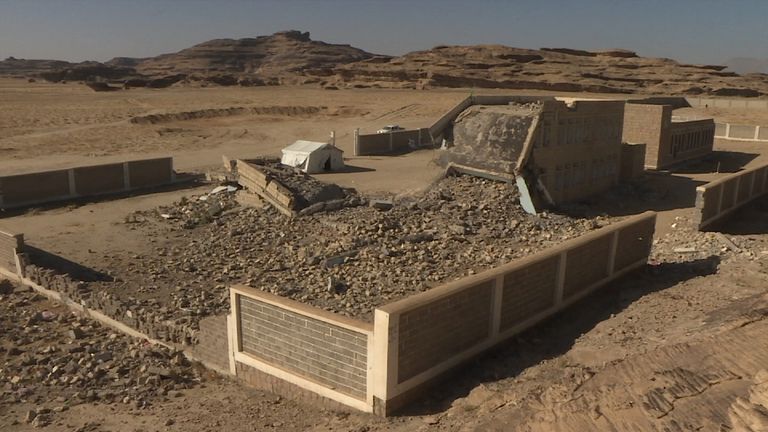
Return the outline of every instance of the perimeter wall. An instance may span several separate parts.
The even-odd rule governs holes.
[[[0,209],[10,209],[71,199],[127,192],[134,190],[171,184],[175,179],[172,157],[140,160],[116,163],[24,174],[4,176],[0,177]]]
[[[724,222],[734,211],[755,199],[764,195],[768,189],[768,164],[744,170],[724,177],[696,188],[696,216],[699,230],[705,230],[711,228],[718,223]]]

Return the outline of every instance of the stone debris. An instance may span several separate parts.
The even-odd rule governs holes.
[[[63,306],[57,305],[26,289],[18,288],[12,293],[0,296],[0,326],[4,336],[0,344],[0,411],[16,404],[35,403],[35,409],[29,411],[19,420],[36,427],[44,427],[52,423],[56,413],[64,411],[75,405],[92,402],[133,404],[134,408],[144,408],[177,392],[198,386],[200,381],[197,370],[181,353],[118,333],[94,321],[76,315]],[[32,319],[53,308],[56,312],[54,320]]]
[[[149,322],[171,322],[184,333],[194,333],[198,321],[203,317],[228,312],[229,306],[228,285],[240,283],[349,316],[370,319],[375,307],[537,252],[610,223],[608,217],[575,218],[547,213],[532,216],[519,209],[516,188],[506,183],[466,176],[447,177],[425,195],[391,201],[392,207],[385,212],[369,206],[346,207],[333,212],[288,219],[273,209],[234,208],[207,224],[196,225],[189,229],[175,220],[155,219],[154,224],[160,223],[176,241],[158,245],[154,255],[136,257],[127,268],[124,260],[106,260],[105,267],[120,272],[116,282],[88,283],[94,291],[107,291],[124,302],[122,308],[152,315],[140,319],[138,325]],[[144,287],[143,293],[132,298],[119,293],[136,291],[135,287]],[[343,289],[329,289],[329,277],[343,284]],[[206,205],[209,201],[187,200],[184,206]],[[138,236],[144,226],[149,233],[150,223],[136,225]],[[166,207],[161,212],[174,213]],[[180,219],[186,212],[178,212]]]

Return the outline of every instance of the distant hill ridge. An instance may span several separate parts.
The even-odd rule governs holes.
[[[267,36],[238,39],[214,39],[177,52],[146,58],[116,57],[106,63],[90,62],[74,63],[52,60],[28,60],[9,58],[0,62],[0,75],[41,77],[49,80],[104,81],[131,87],[165,87],[171,85],[313,85],[329,88],[411,88],[476,87],[612,93],[630,93],[737,96],[754,97],[768,95],[768,75],[758,74],[741,75],[725,70],[726,66],[682,64],[670,59],[641,57],[632,51],[621,49],[590,51],[568,48],[521,49],[502,45],[440,46],[395,57],[373,54],[346,44],[332,44],[312,40],[308,32],[290,30]]]

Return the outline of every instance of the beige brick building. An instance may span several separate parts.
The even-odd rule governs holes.
[[[659,105],[626,103],[623,131],[623,140],[626,142],[646,144],[646,152],[645,167],[651,169],[660,169],[669,167],[679,163],[702,157],[712,152],[715,132],[715,122],[711,119],[689,120],[674,118],[673,113],[673,107],[669,105]]]
[[[618,182],[621,163],[624,101],[596,100],[561,100],[550,97],[510,97],[506,104],[486,105],[478,104],[467,109],[456,117],[452,132],[452,142],[442,160],[444,164],[449,163],[525,179],[528,189],[541,204],[558,204],[582,199],[606,190]]]

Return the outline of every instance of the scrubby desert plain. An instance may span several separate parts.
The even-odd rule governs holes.
[[[745,401],[765,404],[768,395],[768,344],[768,203],[761,199],[741,212],[718,234],[696,232],[691,223],[694,187],[728,172],[765,161],[764,144],[717,141],[714,156],[674,173],[649,173],[641,184],[624,187],[570,211],[585,217],[615,218],[649,209],[660,212],[651,263],[456,371],[426,397],[396,417],[383,419],[363,414],[322,410],[233,382],[162,353],[149,356],[162,368],[170,364],[185,372],[169,384],[153,385],[150,371],[141,369],[142,353],[150,349],[98,325],[73,316],[64,308],[20,288],[0,290],[0,368],[9,381],[0,383],[0,430],[102,431],[219,430],[411,431],[416,430],[482,431],[689,430],[762,430],[768,419]],[[352,130],[371,132],[388,123],[409,127],[426,126],[469,93],[546,94],[538,91],[456,89],[410,90],[359,89],[325,90],[312,87],[231,87],[144,89],[98,93],[78,84],[31,83],[18,79],[0,79],[0,173],[6,174],[154,156],[174,155],[177,171],[199,173],[221,169],[221,155],[244,158],[273,154],[297,139],[325,140],[333,130],[352,170],[317,177],[353,188],[370,196],[420,196],[442,175],[434,161],[438,150],[422,150],[398,156],[352,157]],[[131,197],[49,207],[0,216],[0,227],[24,233],[29,243],[102,271],[141,272],[141,262],[163,244],[153,244],[130,217],[210,191],[209,184]],[[84,376],[85,390],[74,392],[69,384],[25,376],[25,354],[38,361],[52,351],[49,347],[66,350],[73,356],[94,349],[127,359],[128,374],[142,383],[136,396],[109,402],[107,397],[90,397],[110,390],[104,380]],[[718,121],[768,125],[768,112],[684,109],[677,114],[714,116]],[[73,339],[68,332],[75,321],[85,332]],[[14,376],[29,384],[21,391],[10,383]],[[21,355],[11,349],[19,344],[25,352]]]

